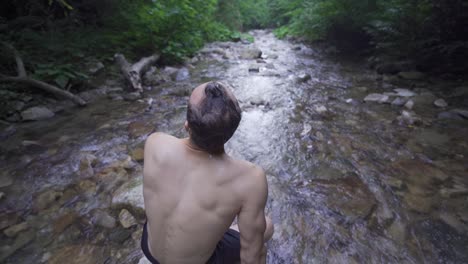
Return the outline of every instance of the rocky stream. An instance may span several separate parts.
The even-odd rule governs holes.
[[[267,211],[275,224],[275,233],[268,247],[268,263],[468,263],[468,113],[467,108],[468,84],[458,81],[443,80],[416,72],[403,72],[393,75],[380,75],[363,64],[324,54],[320,49],[275,38],[270,31],[253,31],[255,43],[230,42],[210,43],[182,69],[153,69],[145,75],[146,90],[142,96],[118,93],[124,85],[110,81],[104,95],[84,108],[66,108],[48,120],[20,123],[2,128],[0,154],[0,263],[107,263],[146,263],[139,246],[144,215],[142,196],[143,142],[151,132],[160,131],[181,137],[186,136],[183,126],[188,96],[194,87],[209,80],[221,80],[229,84],[240,101],[243,113],[239,129],[227,145],[228,154],[259,164],[267,173],[269,188]]]

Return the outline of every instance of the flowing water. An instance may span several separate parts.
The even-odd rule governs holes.
[[[52,120],[17,125],[14,135],[3,133],[0,162],[4,197],[0,202],[0,227],[6,231],[13,226],[21,231],[1,233],[0,263],[137,263],[142,255],[138,243],[144,218],[140,205],[116,202],[116,196],[138,193],[132,199],[140,203],[141,165],[139,154],[146,136],[154,130],[185,137],[183,126],[189,90],[209,80],[221,80],[231,85],[241,104],[243,115],[239,129],[227,145],[227,153],[260,165],[266,170],[269,184],[267,211],[275,224],[275,233],[269,245],[268,263],[468,263],[468,120],[439,120],[435,117],[440,111],[431,105],[415,110],[421,121],[417,127],[398,121],[403,108],[387,104],[363,103],[363,98],[370,92],[391,92],[393,88],[409,88],[421,93],[432,88],[437,95],[443,90],[437,81],[420,81],[401,87],[380,79],[361,64],[327,56],[319,49],[276,39],[267,31],[254,31],[255,44],[215,43],[209,45],[212,52],[206,52],[191,70],[190,80],[166,83],[146,92],[144,100],[131,102],[103,99],[84,108],[67,110]],[[254,46],[263,51],[264,60],[239,59],[238,55]],[[123,207],[136,218],[136,225],[125,228],[118,222]],[[148,106],[148,98],[153,98],[152,107]]]

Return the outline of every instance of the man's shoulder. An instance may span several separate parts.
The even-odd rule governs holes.
[[[145,151],[149,151],[150,153],[157,154],[162,154],[166,155],[173,151],[174,151],[176,145],[180,143],[180,139],[177,138],[173,136],[160,132],[155,132],[150,135],[146,140],[145,147]]]
[[[266,179],[266,177],[264,169],[258,165],[255,164],[248,161],[242,160],[237,160],[240,166],[240,173],[247,177],[251,183],[255,184],[255,185],[264,183]]]

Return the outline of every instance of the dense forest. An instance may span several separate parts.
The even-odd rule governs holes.
[[[250,29],[272,28],[278,38],[287,38],[307,43],[316,43],[330,53],[338,53],[367,59],[369,66],[384,74],[394,74],[402,70],[413,70],[434,72],[442,76],[454,77],[463,75],[467,71],[468,35],[465,31],[468,26],[468,2],[460,0],[436,1],[432,0],[392,1],[370,0],[366,1],[348,0],[263,0],[259,1],[245,0],[174,1],[170,0],[157,1],[143,0],[132,1],[116,0],[45,0],[41,1],[19,0],[0,3],[0,17],[1,65],[2,83],[21,83],[38,87],[47,91],[70,98],[78,104],[85,104],[79,98],[75,98],[69,93],[87,89],[86,82],[89,78],[89,69],[99,67],[103,62],[112,63],[114,54],[123,54],[132,61],[156,53],[160,64],[180,64],[192,56],[208,42],[233,40],[254,41],[247,33]],[[19,74],[15,59],[20,58],[25,72],[29,73],[27,80],[10,78]]]

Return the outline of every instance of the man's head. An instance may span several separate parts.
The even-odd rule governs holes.
[[[224,144],[231,138],[238,126],[241,119],[241,110],[237,100],[231,91],[224,84],[217,82],[210,82],[201,85],[194,89],[188,103],[186,128],[189,132],[191,140],[200,148],[210,153],[216,154],[223,151]]]

